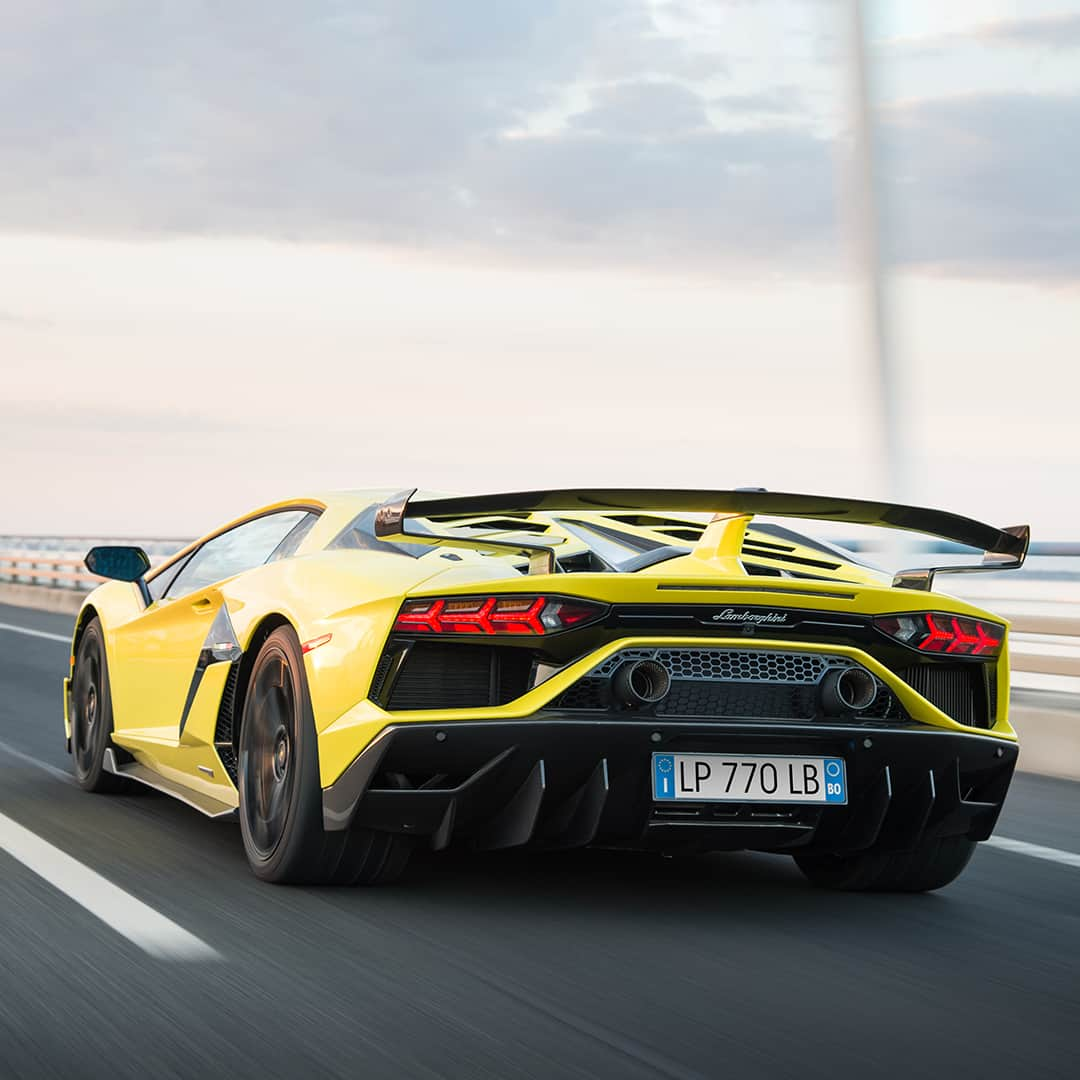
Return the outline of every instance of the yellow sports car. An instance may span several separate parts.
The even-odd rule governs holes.
[[[215,817],[238,816],[247,858],[257,876],[273,882],[372,883],[397,876],[414,847],[607,846],[675,853],[741,849],[789,853],[812,882],[833,888],[922,891],[953,881],[996,823],[1017,759],[1016,736],[1007,719],[1009,687],[1005,624],[974,606],[930,590],[936,573],[1021,566],[1030,540],[1026,525],[1002,530],[950,513],[898,505],[745,489],[732,491],[560,490],[463,497],[357,492],[286,501],[260,509],[197,541],[155,569],[138,547],[97,547],[85,557],[88,569],[109,580],[89,595],[77,618],[64,700],[66,734],[78,781],[88,791],[114,791],[139,781]],[[756,516],[906,529],[984,552],[982,563],[882,573],[844,549]]]

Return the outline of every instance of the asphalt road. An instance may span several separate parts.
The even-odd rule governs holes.
[[[0,1077],[384,1077],[750,1077],[754,1076],[1075,1077],[1080,1009],[1080,868],[992,847],[981,847],[963,878],[940,894],[908,897],[831,894],[810,889],[787,858],[738,854],[679,860],[616,854],[431,856],[414,864],[401,885],[379,889],[300,889],[263,885],[248,874],[236,825],[214,823],[158,794],[91,797],[66,780],[59,687],[68,652],[64,642],[0,630],[0,812],[200,938],[217,956],[158,960],[0,849]],[[1007,837],[1080,854],[1080,785],[1020,775],[997,831]],[[66,635],[70,618],[0,606],[0,623]]]

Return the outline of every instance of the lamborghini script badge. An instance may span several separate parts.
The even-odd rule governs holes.
[[[716,622],[755,626],[764,625],[788,625],[788,613],[772,611],[754,611],[746,609],[727,608],[711,616],[711,621]]]

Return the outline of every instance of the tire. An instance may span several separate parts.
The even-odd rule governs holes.
[[[129,789],[123,778],[104,770],[104,753],[112,744],[113,716],[104,638],[99,619],[95,617],[87,623],[80,638],[73,675],[70,706],[71,752],[76,781],[83,790],[96,793],[117,793]]]
[[[795,856],[796,864],[811,883],[819,887],[849,891],[927,892],[941,888],[955,880],[968,864],[976,846],[975,842],[961,836],[926,839],[911,852],[883,853],[871,851],[851,855]]]
[[[410,850],[402,837],[365,830],[327,833],[323,828],[316,734],[300,644],[291,627],[281,627],[269,634],[255,660],[244,698],[238,756],[239,813],[245,853],[253,873],[262,880],[284,884],[373,884],[390,880],[403,870]]]

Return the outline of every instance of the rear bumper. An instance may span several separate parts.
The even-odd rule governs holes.
[[[613,719],[584,720],[578,715],[546,711],[522,720],[388,725],[323,794],[324,823],[328,831],[362,827],[420,837],[437,850],[459,840],[481,849],[531,844],[553,848],[595,845],[662,850],[798,850],[806,853],[909,849],[926,836],[963,835],[978,840],[987,838],[995,825],[1016,764],[1017,745],[991,737],[933,729],[917,724],[887,727],[698,722]],[[844,757],[850,798],[845,806],[653,803],[651,784],[651,754],[690,751]]]

